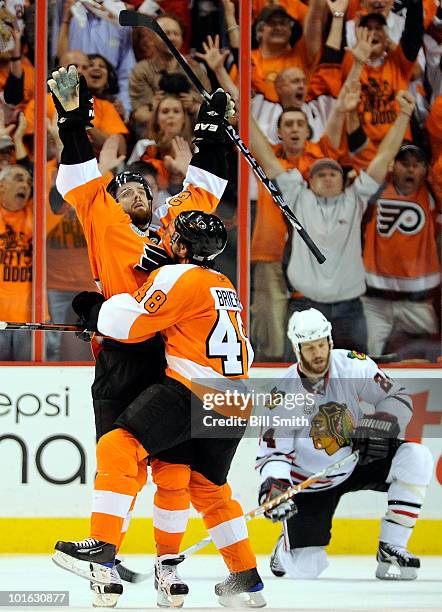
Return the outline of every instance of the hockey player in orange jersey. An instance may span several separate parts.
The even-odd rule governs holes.
[[[227,184],[226,149],[224,131],[221,127],[222,118],[233,114],[233,105],[223,92],[216,92],[210,104],[204,103],[198,116],[199,122],[195,128],[195,139],[199,149],[193,157],[186,177],[183,192],[170,199],[152,214],[152,196],[150,186],[141,176],[134,173],[121,173],[107,186],[100,174],[85,131],[92,119],[89,94],[84,80],[80,79],[74,66],[54,72],[49,83],[59,115],[59,133],[64,146],[57,181],[57,187],[66,200],[75,207],[85,233],[91,267],[96,281],[106,297],[125,291],[132,292],[145,281],[149,272],[170,260],[161,240],[168,224],[180,211],[189,209],[214,210]],[[129,404],[147,387],[161,379],[165,365],[163,341],[157,333],[142,343],[130,344],[104,339],[96,358],[95,378],[92,389],[97,439],[113,428],[114,421]],[[115,581],[103,591],[96,585],[94,596],[94,605],[114,605],[122,590],[118,575],[114,572]],[[138,476],[140,490],[146,481],[146,466],[141,464]],[[129,524],[130,511],[123,527],[122,538]],[[212,128],[205,133],[201,125]],[[159,470],[162,479],[167,470]]]
[[[88,328],[121,340],[141,341],[154,332],[161,331],[166,345],[167,370],[160,397],[149,390],[126,409],[116,422],[119,428],[101,437],[97,447],[97,467],[90,538],[80,542],[57,542],[54,560],[64,568],[99,582],[109,582],[123,520],[138,489],[136,477],[139,463],[150,453],[155,456],[166,429],[169,437],[171,427],[176,438],[180,467],[175,474],[181,490],[188,488],[193,505],[199,511],[230,572],[228,578],[214,587],[222,605],[234,605],[241,601],[251,608],[266,605],[261,593],[263,587],[249,542],[243,512],[239,503],[233,500],[226,477],[243,429],[236,432],[236,437],[198,437],[189,424],[202,404],[194,393],[195,381],[203,380],[206,387],[216,389],[223,383],[234,384],[246,377],[254,355],[241,323],[241,306],[234,287],[226,277],[210,268],[210,263],[226,246],[226,229],[217,217],[196,211],[186,211],[176,217],[170,242],[176,265],[167,265],[152,273],[146,283],[132,295],[126,293],[114,296],[102,304],[97,304],[84,312]],[[189,588],[178,577],[175,566],[184,559],[175,553],[157,558],[155,583],[159,594],[158,605],[180,605]],[[172,419],[157,419],[165,403],[171,413]],[[80,570],[78,561],[93,561],[91,571]]]

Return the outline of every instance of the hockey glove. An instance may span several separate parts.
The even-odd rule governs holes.
[[[269,476],[261,485],[259,496],[259,503],[262,504],[269,501],[285,492],[291,485],[288,480],[279,480]],[[295,515],[298,511],[296,504],[294,499],[289,499],[263,514],[264,516],[273,522],[284,521],[289,519]]]
[[[219,87],[212,95],[209,102],[205,101],[201,105],[194,130],[194,142],[197,146],[202,143],[207,144],[221,144],[225,142],[225,131],[223,125],[223,119],[233,116],[235,113],[233,99]]]
[[[74,311],[79,317],[78,323],[85,326],[85,331],[98,331],[97,325],[99,313],[101,306],[105,300],[104,296],[101,293],[84,291],[75,296],[72,301],[72,307]]]
[[[397,418],[393,415],[386,413],[379,412],[369,415],[363,415],[352,435],[354,451],[359,450],[359,464],[366,465],[374,461],[386,458],[397,449],[400,444],[398,437],[400,430]]]
[[[84,76],[78,74],[77,69],[74,65],[70,65],[68,69],[61,67],[52,73],[52,78],[48,80],[48,85],[51,91],[54,103],[58,116],[58,126],[60,132],[74,132],[82,127],[93,127],[91,122],[94,117],[93,104],[93,98],[89,92]]]

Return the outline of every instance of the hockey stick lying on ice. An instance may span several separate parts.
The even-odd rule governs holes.
[[[348,464],[357,462],[359,455],[359,451],[355,451],[350,455],[326,468],[314,474],[298,484],[288,488],[285,492],[266,502],[245,514],[244,519],[249,520],[261,516],[266,512],[293,497],[298,493],[317,481],[325,477],[336,475],[335,472]],[[154,570],[144,573],[133,572],[121,564],[117,566],[117,570],[123,580],[134,583],[142,582],[148,579],[154,574]],[[180,553],[187,557],[207,546],[212,540],[210,536],[206,536],[205,538],[197,542]]]
[[[277,186],[267,177],[264,171],[253,156],[232,125],[226,120],[224,120],[224,126],[227,134],[237,147],[240,152],[245,158],[253,170],[258,178],[270,194],[273,200],[292,224],[299,234],[318,262],[322,264],[326,259],[294,214],[285,203],[281,193]],[[142,26],[146,27],[157,34],[166,45],[181,67],[187,76],[205,100],[210,100],[210,95],[205,89],[203,85],[186,61],[175,47],[158,23],[146,15],[137,12],[126,10],[122,10],[119,15],[119,21],[120,25],[125,26],[138,27]]]
[[[86,331],[84,326],[73,324],[44,323],[15,322],[8,322],[0,321],[0,331],[5,330],[17,330],[40,331],[72,332],[81,332]]]

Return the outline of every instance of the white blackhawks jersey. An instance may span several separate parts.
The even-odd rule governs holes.
[[[272,397],[278,399],[267,406],[265,426],[261,428],[261,432],[256,466],[263,480],[270,476],[280,479],[287,479],[295,484],[343,459],[352,453],[351,434],[362,416],[373,411],[391,414],[397,417],[402,437],[412,414],[412,402],[404,387],[390,378],[365,354],[335,348],[331,353],[329,370],[324,378],[313,386],[300,371],[297,364],[288,368],[284,376],[276,381],[272,381]],[[316,482],[308,490],[317,490],[335,486],[346,479],[354,469],[355,462],[344,467],[335,475]],[[361,406],[361,402],[365,402],[371,406]]]

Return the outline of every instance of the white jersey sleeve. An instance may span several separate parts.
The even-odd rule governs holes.
[[[401,383],[396,381],[383,372],[372,359],[365,355],[354,351],[333,351],[334,355],[339,353],[341,364],[346,360],[346,366],[342,370],[342,375],[356,380],[356,389],[360,399],[374,406],[376,412],[383,412],[391,414],[397,418],[400,429],[400,435],[403,436],[413,413],[413,406],[412,401],[405,388]]]
[[[269,422],[261,427],[261,431],[255,468],[259,471],[262,481],[271,476],[275,478],[291,480],[291,471],[295,456],[295,437],[300,428],[296,423],[297,412],[293,404],[287,404],[290,399],[287,393],[291,383],[296,366],[290,366],[283,378],[277,381],[277,386],[270,391],[275,399],[275,406],[268,407],[264,416]],[[279,395],[281,402],[276,402]]]

